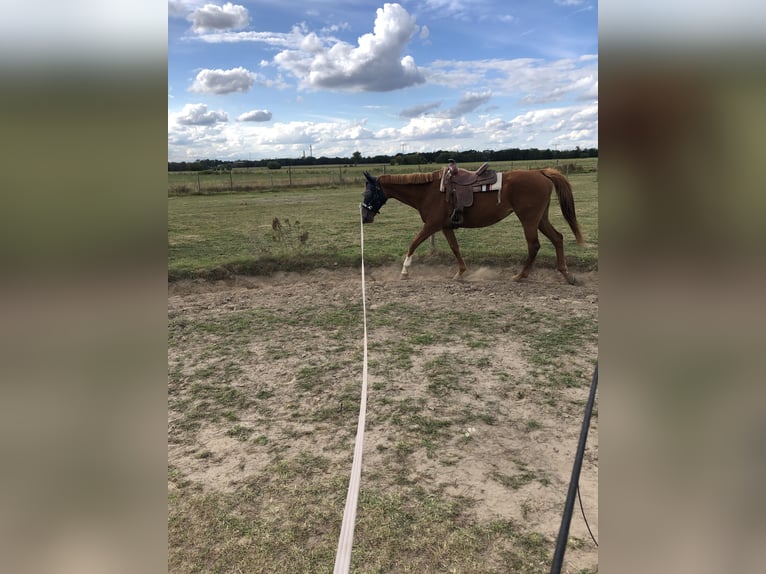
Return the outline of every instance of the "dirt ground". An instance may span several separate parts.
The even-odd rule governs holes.
[[[553,552],[597,354],[598,273],[573,270],[578,284],[569,286],[555,270],[536,268],[524,283],[511,282],[514,269],[470,268],[462,281],[453,281],[451,267],[428,265],[414,261],[408,280],[401,280],[398,265],[366,270],[368,338],[370,368],[362,488],[372,483],[383,489],[414,483],[441,496],[471,499],[470,513],[477,523],[507,518],[546,538]],[[231,384],[252,400],[235,409],[237,424],[255,431],[245,440],[231,432],[232,422],[225,416],[204,418],[190,425],[189,407],[195,373],[206,367],[217,367],[218,356],[209,349],[227,344],[221,333],[179,332],[169,346],[169,368],[175,372],[169,386],[169,467],[205,491],[231,492],[286,453],[320,449],[336,473],[349,472],[358,410],[358,388],[361,383],[361,324],[341,315],[342,310],[361,306],[361,271],[340,269],[259,277],[239,277],[220,282],[181,281],[168,284],[168,309],[171,325],[202,325],[244,312],[284,318],[281,328],[242,335],[241,353],[230,349],[222,354],[237,357],[238,373]],[[584,511],[593,534],[598,538],[598,432],[597,399],[579,485]],[[598,571],[598,554],[576,502],[563,572]],[[589,330],[569,352],[551,358],[541,355],[546,332],[556,335],[558,318],[585,324]],[[301,327],[289,320],[322,308],[336,309],[335,324],[317,318]],[[323,378],[322,387],[305,382],[308,367],[335,369],[337,384]],[[489,336],[484,326],[459,319],[467,313],[481,324],[483,317],[498,317],[497,329]],[[413,352],[396,354],[391,350],[405,336],[421,343]],[[440,427],[428,435],[423,420],[439,421]],[[431,318],[435,321],[418,334],[418,324]],[[406,460],[396,456],[406,443]],[[440,339],[439,330],[449,330],[449,336]],[[433,386],[437,372],[442,387]],[[169,489],[176,489],[178,481],[169,481]],[[419,410],[404,411],[404,403]],[[441,372],[438,361],[448,361]],[[576,374],[567,380],[562,372]]]

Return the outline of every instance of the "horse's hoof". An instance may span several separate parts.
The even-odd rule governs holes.
[[[405,273],[401,273],[400,275],[400,279],[404,280],[409,279],[409,274]]]
[[[568,283],[571,285],[576,285],[577,283],[575,277],[572,275],[568,275],[567,278]]]
[[[515,282],[519,282],[525,277],[520,273],[514,276],[513,276],[512,280]]]

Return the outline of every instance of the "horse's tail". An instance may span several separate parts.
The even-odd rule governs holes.
[[[574,200],[571,186],[568,180],[559,171],[550,168],[546,168],[539,171],[545,176],[553,182],[559,200],[559,204],[563,215],[575,236],[577,243],[582,245],[584,242],[580,228],[576,217]]]

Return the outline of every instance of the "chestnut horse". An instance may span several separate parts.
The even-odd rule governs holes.
[[[563,248],[563,236],[553,227],[548,217],[550,198],[555,188],[562,213],[579,244],[584,243],[576,217],[571,185],[558,170],[549,169],[515,170],[502,173],[502,185],[500,191],[474,193],[473,206],[465,208],[462,227],[479,228],[493,225],[515,212],[522,225],[528,248],[528,256],[523,268],[513,279],[519,281],[528,276],[540,246],[538,230],[549,239],[555,248],[557,260],[557,268],[571,285],[576,281],[568,271]],[[458,262],[457,280],[467,270],[450,219],[452,208],[448,202],[446,193],[439,190],[443,170],[430,173],[373,176],[364,172],[367,181],[361,206],[362,223],[371,223],[390,197],[418,210],[424,225],[408,247],[401,273],[403,278],[407,276],[414,252],[419,245],[436,232],[441,230]]]

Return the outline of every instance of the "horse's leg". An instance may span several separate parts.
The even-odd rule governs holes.
[[[550,222],[548,218],[547,209],[538,227],[538,228],[551,242],[555,248],[557,260],[557,268],[562,274],[569,284],[575,284],[575,278],[568,271],[563,246],[563,235],[557,231]]]
[[[412,241],[406,254],[401,273],[402,278],[406,278],[408,275],[408,269],[410,266],[414,252],[419,245],[429,237],[435,233],[436,229],[425,223],[422,229]]]
[[[540,247],[537,230],[537,222],[528,220],[522,220],[520,216],[519,218],[522,223],[524,232],[528,247],[528,256],[523,268],[518,274],[513,277],[513,281],[520,281],[528,276],[532,266]]]
[[[441,229],[450,247],[458,262],[458,270],[453,279],[460,279],[467,269],[466,265],[461,255],[456,237],[453,229],[448,227]]]

